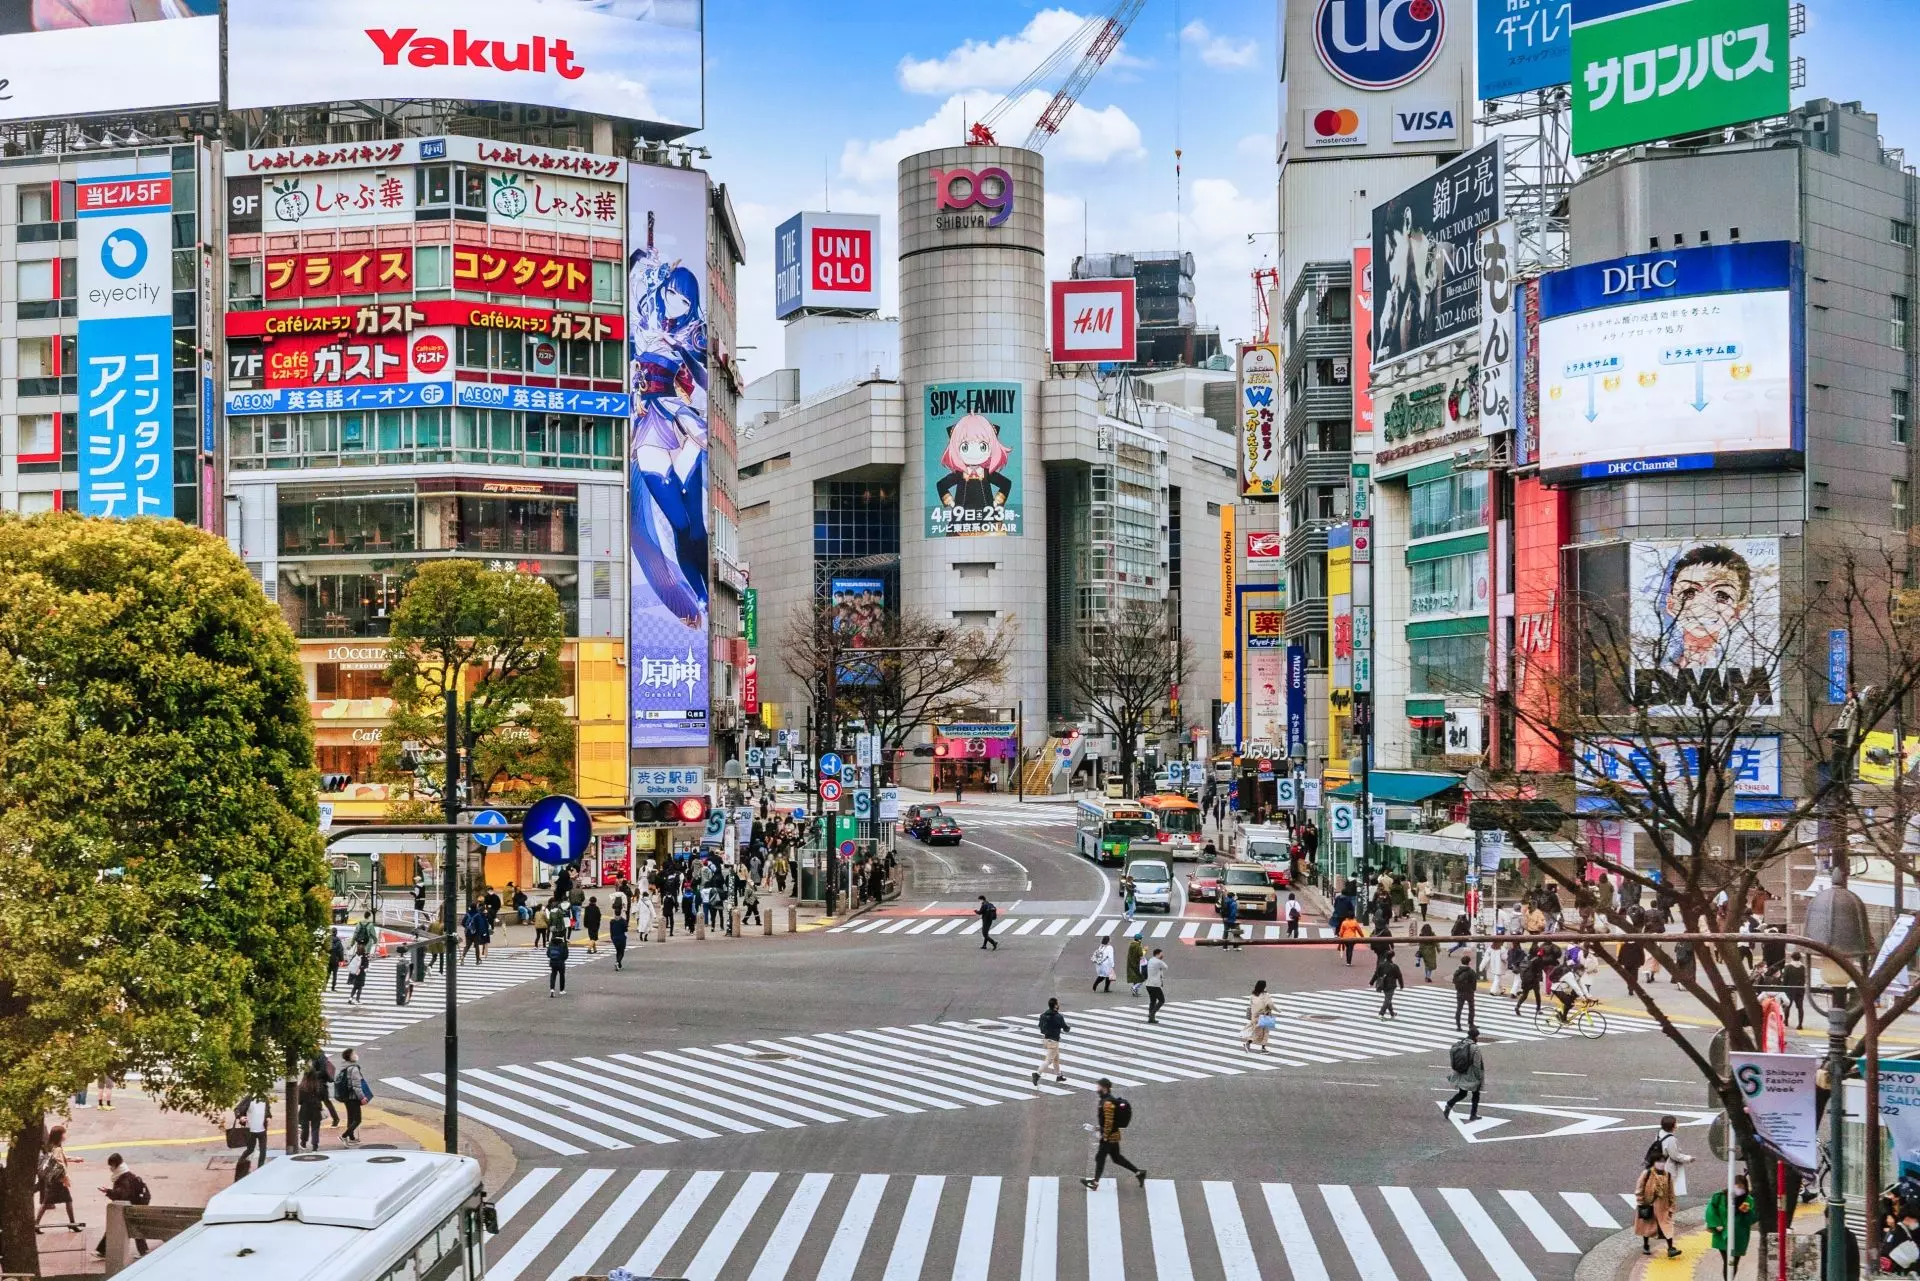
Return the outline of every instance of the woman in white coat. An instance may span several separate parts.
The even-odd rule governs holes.
[[[635,894],[631,907],[632,933],[637,942],[645,942],[650,939],[652,927],[655,919],[655,902],[651,888],[644,888]]]
[[[1110,942],[1110,936],[1102,936],[1099,944],[1092,955],[1095,974],[1093,985],[1093,991],[1101,991],[1103,983],[1110,994],[1114,977],[1116,960],[1114,950]]]

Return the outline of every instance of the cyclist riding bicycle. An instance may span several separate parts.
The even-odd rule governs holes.
[[[1559,1004],[1558,1021],[1563,1027],[1571,1016],[1574,1005],[1585,997],[1580,981],[1581,975],[1578,967],[1564,960],[1553,969],[1549,992]]]

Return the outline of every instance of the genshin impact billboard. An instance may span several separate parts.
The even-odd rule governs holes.
[[[696,170],[637,165],[631,169],[628,276],[628,350],[632,404],[629,457],[629,676],[631,696],[630,744],[635,748],[706,746],[709,735],[709,680],[708,375],[706,175]]]

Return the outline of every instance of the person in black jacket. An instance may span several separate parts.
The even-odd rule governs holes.
[[[597,953],[599,933],[602,921],[602,911],[597,901],[597,895],[589,898],[583,913],[583,919],[589,942],[586,951],[590,954]]]
[[[1529,993],[1533,996],[1537,1014],[1542,1010],[1542,994],[1548,961],[1543,950],[1537,944],[1526,959],[1520,974],[1514,1014],[1519,1015]]]
[[[1461,959],[1451,978],[1456,994],[1456,1010],[1455,1014],[1456,1030],[1462,1030],[1462,1013],[1465,1013],[1465,1026],[1472,1026],[1475,1022],[1475,1006],[1478,978],[1472,959],[1468,956]]]
[[[1383,995],[1383,1003],[1379,1014],[1379,1018],[1398,1018],[1393,1006],[1393,994],[1405,983],[1402,971],[1394,959],[1391,947],[1381,957],[1369,984]]]
[[[1063,1034],[1070,1030],[1070,1026],[1060,1011],[1058,998],[1049,998],[1047,1009],[1038,1018],[1038,1028],[1043,1040],[1043,1060],[1040,1068],[1032,1073],[1032,1083],[1037,1087],[1044,1072],[1051,1072],[1056,1082],[1066,1081],[1060,1062],[1060,1044]]]

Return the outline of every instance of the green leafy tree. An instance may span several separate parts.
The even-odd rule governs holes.
[[[468,559],[426,563],[410,580],[390,621],[388,675],[396,708],[383,740],[378,768],[397,786],[393,814],[398,821],[438,821],[442,812],[446,697],[454,690],[465,805],[505,800],[524,803],[573,787],[574,732],[562,700],[566,681],[560,661],[567,626],[555,589],[541,577],[488,567]]]
[[[0,514],[0,1006],[0,1125],[9,1147],[0,1176],[0,1227],[7,1273],[38,1273],[33,1196],[45,1117],[99,1075],[137,1071],[166,1108],[215,1115],[248,1091],[265,1091],[287,1064],[319,1043],[324,962],[317,940],[327,921],[326,871],[317,824],[313,736],[295,639],[277,611],[223,541],[170,520],[102,521],[57,513],[25,520]]]

